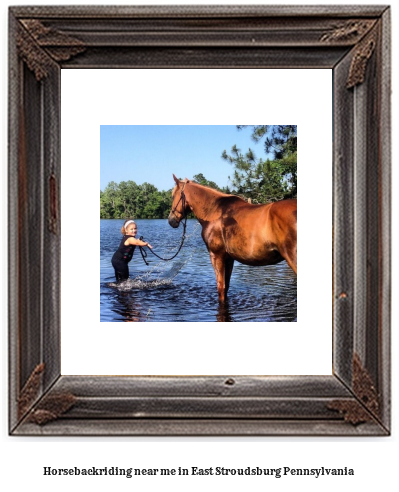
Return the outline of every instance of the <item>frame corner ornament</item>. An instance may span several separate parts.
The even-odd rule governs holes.
[[[71,409],[75,405],[77,400],[76,396],[71,393],[63,392],[65,393],[51,393],[43,398],[35,408],[33,408],[27,418],[27,422],[39,425],[44,425],[59,418]]]
[[[45,367],[44,363],[40,363],[35,367],[30,376],[23,387],[18,397],[18,414],[20,418],[27,413],[38,397],[44,373]]]
[[[374,27],[376,21],[372,19],[353,19],[345,23],[335,27],[324,34],[322,36],[320,39],[322,42],[331,43],[335,43],[340,42],[344,43],[349,42],[357,42],[368,32]]]
[[[328,406],[329,409],[337,411],[341,414],[346,422],[357,425],[374,420],[374,418],[379,418],[380,408],[379,396],[376,388],[367,370],[363,367],[359,356],[355,352],[352,362],[352,390],[357,399],[349,400],[332,401]]]
[[[26,19],[21,20],[17,35],[17,44],[19,56],[27,65],[30,70],[34,72],[37,81],[40,81],[48,76],[49,70],[53,61],[57,62],[66,61],[80,53],[84,52],[86,49],[82,41],[71,36],[58,31],[54,29],[45,27],[38,19]]]
[[[363,83],[365,79],[365,75],[368,62],[375,50],[377,42],[377,30],[375,27],[355,48],[346,85],[348,89],[352,88]]]
[[[353,357],[352,367],[353,373],[352,379],[353,391],[361,403],[366,407],[369,412],[377,417],[380,415],[380,406],[379,395],[375,385],[367,369],[363,367],[361,360],[358,354],[355,353]]]

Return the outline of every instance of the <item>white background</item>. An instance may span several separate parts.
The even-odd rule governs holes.
[[[173,70],[63,70],[61,83],[62,171],[61,187],[62,203],[61,288],[62,374],[203,375],[221,374],[288,375],[331,374],[331,293],[332,159],[332,70],[289,70],[255,70],[257,85],[262,87],[262,97],[255,91],[248,90],[248,70]],[[290,123],[298,125],[298,209],[298,323],[99,323],[99,247],[97,257],[82,262],[82,245],[89,241],[95,246],[99,243],[100,125],[124,124],[191,125],[254,123],[261,124],[265,117],[270,124]],[[276,95],[284,94],[284,105]],[[157,142],[142,142],[149,147]],[[84,196],[84,205],[77,199]],[[150,169],[147,181],[151,182]],[[132,169],[131,180],[136,172]]]
[[[397,433],[398,399],[397,367],[396,356],[398,352],[396,327],[398,319],[397,299],[397,228],[393,230],[393,262],[394,280],[392,297],[393,307],[393,416],[392,436],[388,438],[247,438],[79,438],[75,437],[49,438],[8,437],[7,406],[7,241],[6,234],[7,217],[6,192],[7,180],[6,160],[7,124],[7,3],[3,2],[1,9],[2,13],[1,37],[2,41],[2,89],[1,93],[2,111],[2,172],[1,215],[3,223],[2,248],[2,357],[1,456],[2,460],[1,483],[3,489],[54,491],[81,490],[91,487],[101,490],[108,490],[112,487],[121,490],[156,490],[195,491],[228,489],[240,491],[245,487],[252,491],[291,491],[295,488],[302,487],[308,491],[359,490],[370,492],[383,488],[394,490],[398,488],[397,461],[399,450]],[[134,480],[120,479],[49,478],[42,475],[43,466],[62,467],[78,466],[82,467],[97,466],[141,467],[216,466],[246,466],[287,467],[352,467],[355,471],[355,477],[325,478],[287,478],[278,480],[259,478],[244,479],[234,478],[200,477]],[[398,188],[397,173],[393,165],[393,225],[397,220],[398,202],[394,192]],[[397,52],[397,28],[399,19],[394,5],[393,12],[393,34],[394,53]],[[397,125],[397,98],[394,91],[393,136]],[[397,161],[397,146],[394,138],[393,163]],[[398,69],[394,66],[393,80],[395,89]],[[13,1],[13,5],[30,3],[25,1]],[[376,0],[361,3],[386,4]],[[218,0],[217,4],[237,2]],[[98,0],[88,1],[84,3],[104,3]],[[327,2],[307,2],[307,4],[319,4]]]

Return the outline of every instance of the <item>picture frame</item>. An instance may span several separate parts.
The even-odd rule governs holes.
[[[279,6],[181,6],[127,7],[109,6],[9,7],[9,241],[9,435],[56,436],[107,436],[162,435],[389,436],[391,425],[390,390],[391,195],[390,172],[390,6]],[[333,340],[332,376],[158,376],[65,376],[60,373],[60,252],[61,248],[60,69],[109,68],[155,68],[323,68],[332,70],[333,78],[333,253],[332,320],[328,312],[323,323],[331,323]]]

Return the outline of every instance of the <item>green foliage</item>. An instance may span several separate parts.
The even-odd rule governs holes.
[[[171,190],[165,191],[158,191],[154,185],[147,183],[139,185],[132,181],[124,181],[118,184],[114,182],[110,182],[104,190],[100,192],[100,218],[109,219],[124,218],[167,218],[170,212],[172,200],[171,195]]]
[[[236,194],[243,195],[255,203],[263,203],[275,201],[287,198],[295,198],[297,194],[297,129],[295,125],[259,125],[252,127],[252,138],[256,143],[265,138],[264,149],[267,154],[272,154],[274,159],[259,160],[251,148],[245,154],[234,145],[229,155],[224,149],[221,157],[234,165],[234,174],[230,178]],[[241,130],[248,125],[240,125],[236,127]]]

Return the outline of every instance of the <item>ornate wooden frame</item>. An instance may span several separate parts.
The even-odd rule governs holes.
[[[388,435],[390,431],[390,9],[386,6],[334,6],[303,7],[302,6],[158,7],[11,7],[9,13],[9,220],[9,337],[10,344],[9,433],[15,435]],[[183,377],[136,377],[64,376],[60,374],[60,151],[60,69],[123,68],[331,68],[334,80],[334,138],[333,161],[334,186],[333,295],[333,347],[331,376],[287,377],[245,376]],[[326,323],[330,323],[330,314],[326,313]]]

